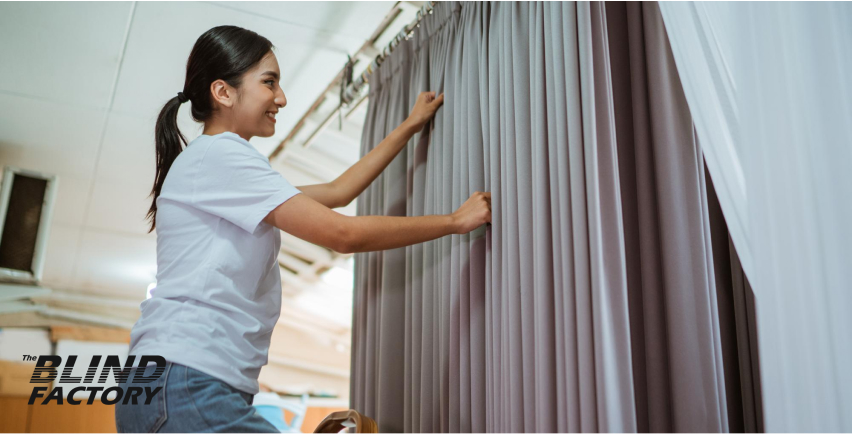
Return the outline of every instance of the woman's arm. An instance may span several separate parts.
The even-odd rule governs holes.
[[[372,150],[337,178],[329,183],[298,186],[297,188],[305,194],[321,204],[329,208],[336,208],[346,206],[364,190],[387,166],[406,144],[417,130],[415,125],[406,120]]]
[[[348,205],[341,193],[335,186],[333,181],[329,183],[315,184],[310,185],[296,186],[297,189],[312,199],[329,208],[338,208]]]
[[[452,233],[466,233],[482,225],[491,221],[490,193],[475,192],[454,214],[407,217],[369,216],[352,217],[343,215],[328,208],[304,194],[297,195],[278,206],[265,217],[264,221],[299,238],[331,249],[341,253],[350,253],[391,249],[410,245],[435,239]]]
[[[434,115],[443,102],[443,93],[435,99],[435,92],[423,92],[419,96],[409,117],[371,151],[333,181],[323,184],[318,184],[296,187],[303,193],[328,208],[335,208],[347,205],[369,186],[397,155],[416,132],[420,131],[423,127]]]

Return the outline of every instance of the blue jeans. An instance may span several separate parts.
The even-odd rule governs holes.
[[[167,361],[165,370],[159,379],[150,383],[134,383],[134,377],[138,368],[131,368],[126,383],[118,385],[126,397],[128,386],[147,387],[153,390],[158,387],[163,387],[146,405],[146,394],[142,393],[135,402],[123,404],[124,398],[115,405],[116,428],[118,433],[131,432],[254,432],[275,433],[279,432],[274,426],[261,416],[252,405],[253,395],[239,390],[211,376],[189,367]],[[147,377],[152,376],[156,366],[146,366],[143,375]]]

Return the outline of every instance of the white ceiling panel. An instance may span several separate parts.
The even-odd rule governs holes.
[[[0,164],[9,164],[28,169],[86,179],[92,178],[105,112],[101,111],[68,106],[61,106],[45,101],[0,93],[0,105],[3,109],[0,119]]]
[[[155,156],[156,157],[154,137],[155,121],[150,119],[111,113],[108,120],[103,143],[97,168],[97,179],[101,181],[126,181],[130,179],[135,181],[149,184],[149,189],[153,184],[156,168]],[[188,140],[193,139],[188,134],[184,132]]]
[[[146,237],[156,240],[154,233],[147,234],[148,225],[145,216],[151,204],[151,200],[148,196],[151,189],[151,184],[134,179],[122,181],[95,182],[89,207],[86,224],[86,229],[99,229]]]
[[[156,240],[146,237],[132,236],[88,230],[84,230],[81,235],[81,244],[79,257],[76,262],[75,276],[72,282],[72,288],[92,293],[106,294],[117,297],[137,297],[146,292],[148,285],[156,279]]]
[[[71,226],[55,223],[51,225],[48,240],[48,248],[46,252],[43,273],[43,282],[46,287],[60,289],[69,287],[73,278],[73,272],[74,260],[78,246],[79,237],[81,231],[78,226]]]
[[[211,4],[243,11],[276,20],[280,22],[312,28],[335,34],[350,36],[364,40],[377,28],[385,14],[391,9],[395,2],[391,1],[373,1],[365,2],[361,1],[345,2],[308,2],[304,1],[284,2],[229,2],[211,2]]]
[[[52,101],[67,103],[77,107],[107,108],[131,7],[131,2],[0,2],[0,70],[0,91],[36,97]],[[57,114],[54,107],[50,111],[45,123],[54,120]]]
[[[78,226],[82,225],[87,204],[85,198],[88,197],[92,181],[91,179],[85,179],[69,176],[57,176],[57,187],[52,218],[52,223],[74,226]]]

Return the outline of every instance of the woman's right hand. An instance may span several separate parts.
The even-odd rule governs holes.
[[[491,192],[477,192],[472,193],[469,199],[458,208],[451,216],[455,222],[457,234],[465,234],[477,228],[483,224],[491,222]]]

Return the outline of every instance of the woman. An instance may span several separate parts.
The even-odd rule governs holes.
[[[197,40],[188,59],[184,90],[163,107],[156,125],[157,168],[150,211],[151,230],[157,229],[157,287],[150,298],[141,304],[141,316],[131,331],[130,355],[160,355],[168,361],[162,375],[152,383],[135,382],[136,367],[122,387],[163,388],[149,400],[123,401],[116,405],[116,423],[118,432],[278,432],[250,406],[258,388],[258,373],[267,360],[270,337],[281,310],[281,287],[277,256],[280,246],[279,229],[316,244],[344,253],[398,248],[448,235],[466,233],[490,221],[490,193],[474,193],[454,214],[411,217],[345,216],[329,209],[349,204],[376,178],[416,132],[421,130],[443,103],[443,95],[421,92],[407,120],[357,163],[331,183],[293,187],[248,143],[251,136],[271,137],[275,132],[275,114],[286,105],[286,97],[279,85],[280,71],[271,42],[255,33],[232,25],[210,29]],[[184,101],[190,101],[193,119],[204,124],[203,134],[182,148],[186,141],[177,128],[178,109]],[[140,368],[140,375],[151,376],[156,366]]]

